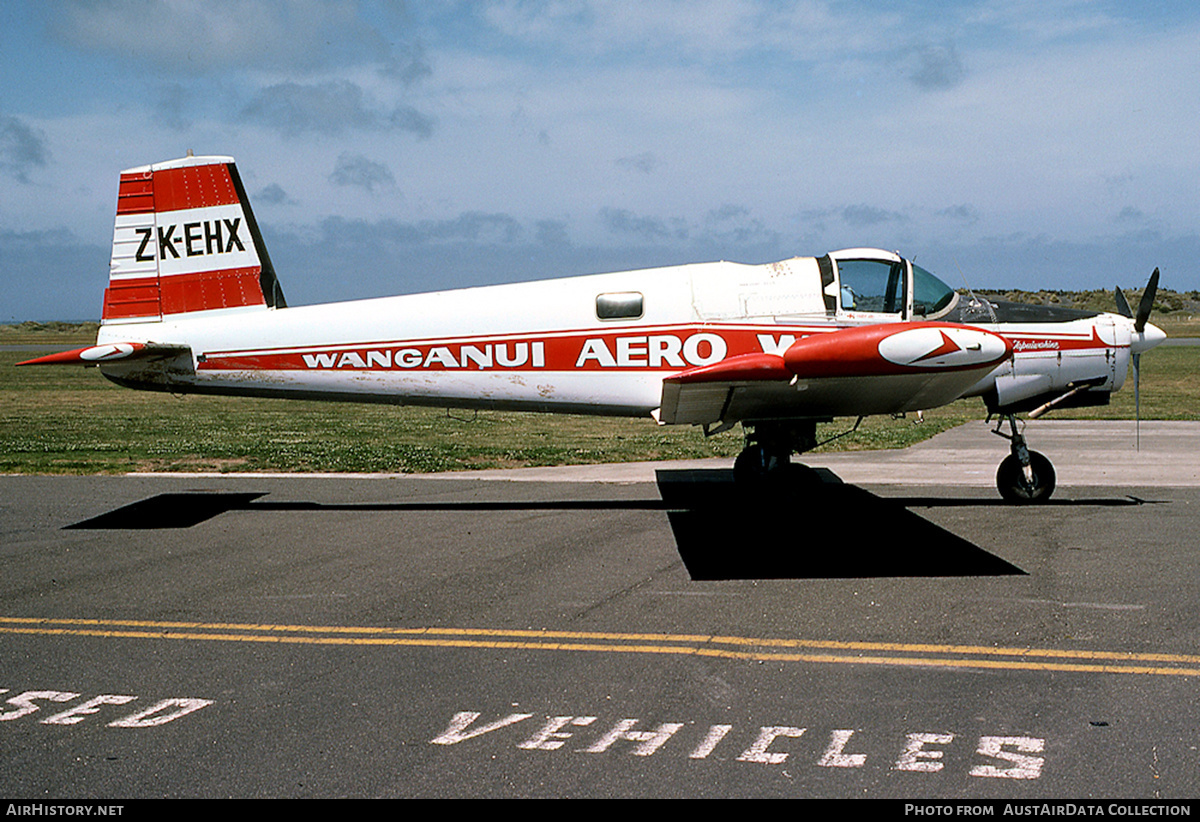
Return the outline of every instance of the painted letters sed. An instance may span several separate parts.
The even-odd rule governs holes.
[[[146,728],[160,726],[214,703],[212,700],[187,698],[167,698],[159,701],[141,710],[108,723],[107,727],[132,728]],[[61,703],[70,701],[79,697],[79,693],[48,690],[27,690],[8,699],[6,703],[15,707],[0,714],[0,722],[13,721],[39,711],[43,707],[35,703],[42,701]],[[102,694],[41,720],[41,724],[52,725],[74,725],[83,721],[89,716],[99,713],[104,705],[124,705],[139,698],[133,695]],[[8,689],[0,688],[0,694],[7,693]]]

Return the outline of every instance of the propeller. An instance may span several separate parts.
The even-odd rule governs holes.
[[[1140,333],[1144,332],[1155,298],[1159,280],[1159,269],[1156,267],[1151,276],[1141,298],[1134,326],[1136,332]]]
[[[1154,303],[1160,275],[1159,270],[1156,266],[1143,293],[1135,317],[1128,301],[1118,286],[1115,291],[1116,303],[1121,315],[1134,320],[1134,332],[1143,335]],[[1140,352],[1137,347],[1131,345],[1134,377],[1136,430],[1136,449],[1140,451]]]
[[[1115,291],[1116,302],[1118,307],[1119,313],[1123,316],[1129,318],[1133,318],[1133,314],[1130,306],[1126,298],[1118,285]]]

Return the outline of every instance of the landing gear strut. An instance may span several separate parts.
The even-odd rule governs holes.
[[[782,421],[761,421],[744,425],[746,432],[746,446],[735,460],[734,467],[735,480],[740,483],[754,483],[776,478],[801,479],[817,479],[816,472],[806,466],[791,463],[791,453],[803,453],[816,447],[816,420],[786,420]]]
[[[1003,460],[998,469],[996,479],[998,490],[1006,501],[1016,504],[1026,504],[1046,502],[1055,490],[1055,471],[1049,459],[1039,452],[1029,450],[1024,436],[1018,429],[1015,415],[1010,413],[1003,416],[993,433],[1010,440],[1010,455]],[[1007,419],[1011,433],[1007,434],[1000,430]]]

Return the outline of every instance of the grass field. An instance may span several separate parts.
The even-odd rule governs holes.
[[[735,456],[742,446],[741,428],[707,439],[695,428],[658,427],[653,421],[513,413],[448,411],[407,407],[170,395],[132,391],[112,385],[93,367],[14,368],[15,363],[39,354],[0,350],[0,473],[122,473],[132,471],[426,472],[464,469]],[[1200,419],[1200,347],[1161,347],[1142,358],[1142,415],[1144,419]],[[836,450],[904,447],[984,414],[980,400],[966,400],[924,413],[924,420],[869,417],[856,433],[823,447]],[[49,344],[80,347],[95,341],[95,327],[33,327],[0,326],[0,344]],[[1054,413],[1055,418],[1132,419],[1135,411],[1131,379],[1108,407]],[[838,420],[821,431],[824,438],[849,428],[854,420]]]

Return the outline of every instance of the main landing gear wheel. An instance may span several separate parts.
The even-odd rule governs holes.
[[[1044,502],[1049,499],[1055,488],[1056,477],[1054,469],[1049,459],[1039,452],[1029,451],[1029,476],[1016,454],[1011,454],[1002,461],[997,472],[996,482],[1000,493],[1005,501],[1016,504],[1026,504]]]
[[[787,487],[808,486],[818,486],[824,483],[819,473],[814,469],[806,465],[791,462],[790,455],[781,454],[757,445],[752,445],[743,450],[736,459],[734,465],[734,474],[735,482],[750,487],[766,484],[784,483]]]
[[[791,461],[792,453],[803,453],[816,447],[816,421],[808,419],[794,420],[742,422],[747,429],[746,445],[734,462],[734,478],[737,483],[749,486],[777,485],[791,487],[804,484],[819,484],[823,481],[814,469]]]
[[[790,464],[790,454],[778,452],[759,444],[751,444],[741,451],[734,463],[734,475],[737,482],[751,483],[760,482],[770,477],[784,475]]]

